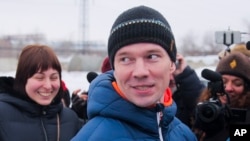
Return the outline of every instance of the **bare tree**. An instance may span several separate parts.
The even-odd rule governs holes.
[[[249,21],[245,19],[244,21],[243,19],[244,24],[246,25],[247,31],[249,34],[250,32],[250,21]]]
[[[182,40],[182,44],[180,46],[181,51],[184,55],[185,53],[185,56],[194,56],[199,54],[200,47],[198,46],[196,42],[197,40],[194,34],[187,34]]]
[[[215,37],[214,32],[207,32],[204,34],[203,41],[203,53],[201,54],[206,55],[212,55],[217,54],[221,51],[225,49],[227,47],[224,45],[216,44],[215,41]]]

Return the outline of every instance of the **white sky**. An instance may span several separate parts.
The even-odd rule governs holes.
[[[250,24],[250,7],[249,9],[250,1],[248,0],[93,0],[89,1],[89,13],[88,20],[89,22],[88,39],[94,41],[102,41],[106,44],[110,29],[116,17],[125,10],[134,6],[143,5],[149,6],[158,10],[165,16],[172,28],[174,34],[177,41],[188,34],[192,34],[201,37],[207,32],[212,32],[226,30],[230,27],[231,30],[246,32],[247,28],[247,23]],[[0,36],[4,35],[13,34],[41,33],[45,34],[48,40],[78,40],[80,36],[80,0],[0,0]]]

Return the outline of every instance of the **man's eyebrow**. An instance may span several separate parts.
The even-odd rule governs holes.
[[[130,54],[126,51],[121,51],[123,52],[119,52],[118,51],[117,56],[120,56]]]

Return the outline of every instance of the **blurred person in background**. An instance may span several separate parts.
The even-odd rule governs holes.
[[[62,80],[61,84],[63,92],[62,97],[62,102],[65,107],[69,107],[71,102],[70,99],[70,93],[64,81]]]
[[[110,70],[112,70],[109,60],[109,59],[108,55],[107,57],[105,57],[102,63],[101,68],[101,72],[104,73]]]
[[[88,121],[87,112],[87,106],[88,92],[86,91],[81,92],[81,89],[77,89],[72,92],[71,101],[72,102],[71,109],[76,112],[76,113],[81,120],[82,120],[84,124]]]
[[[75,111],[80,119],[82,119],[85,124],[88,120],[87,113],[87,104],[88,92],[86,91],[81,92],[81,89],[76,89],[78,90],[73,91],[71,100],[72,102],[72,104],[71,109]],[[103,60],[101,67],[101,72],[104,73],[112,69],[111,66],[109,62],[109,58],[107,57],[106,56]],[[89,72],[87,75],[87,77],[90,76],[89,79],[87,78],[90,83],[98,74],[95,75],[94,72]]]
[[[177,106],[177,111],[176,115],[180,120],[191,128],[195,112],[195,108],[197,103],[198,98],[200,94],[205,87],[205,86],[200,80],[195,71],[189,66],[187,64],[183,55],[179,54],[177,54],[176,58],[177,62],[177,66],[176,69],[171,77],[169,87],[171,88],[173,95],[172,97],[175,102]]]
[[[61,77],[61,71],[62,71],[60,63],[56,55],[52,49],[45,45],[29,45],[24,47],[20,55],[18,62],[15,78],[11,77],[0,77],[0,141],[16,141],[20,140],[31,141],[43,141],[47,140],[54,141],[69,141],[78,131],[82,125],[77,116],[71,109],[64,107],[61,101],[63,92]]]

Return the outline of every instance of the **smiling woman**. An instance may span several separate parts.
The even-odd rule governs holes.
[[[45,140],[64,141],[69,141],[77,132],[81,128],[81,123],[74,112],[66,108],[64,108],[61,102],[62,93],[61,78],[61,66],[59,61],[53,50],[49,47],[45,45],[29,45],[24,47],[20,55],[18,62],[15,78],[11,77],[0,77],[0,123],[1,127],[0,136],[0,141],[14,141],[22,139],[25,140],[34,140],[41,141]],[[68,130],[60,130],[62,129],[70,129]]]
[[[46,93],[53,92],[51,97],[47,104],[44,105],[48,105],[51,104],[52,100],[56,103],[60,102],[61,98],[60,94],[62,90],[62,88],[60,88],[61,74],[61,66],[59,61],[51,48],[41,45],[28,45],[23,49],[19,59],[16,73],[14,87],[13,85],[14,90],[20,92],[20,96],[21,95],[25,97],[27,96],[34,101],[39,104],[39,97],[38,99],[34,99],[33,95],[37,95],[38,92],[44,91],[43,93],[48,92]]]

